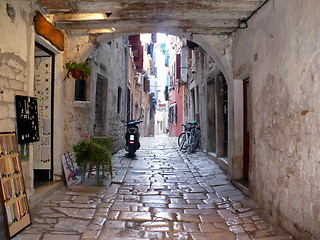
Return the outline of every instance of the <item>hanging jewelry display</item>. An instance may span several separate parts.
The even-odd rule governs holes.
[[[18,142],[19,144],[39,141],[39,134],[38,117],[37,98],[25,96],[16,95],[15,97],[16,107],[16,116],[18,135]]]
[[[34,61],[38,63],[35,66],[35,77],[34,92],[35,96],[39,99],[38,101],[39,115],[38,113],[39,121],[39,131],[40,141],[35,144],[34,151],[35,151],[34,158],[34,169],[51,169],[51,86],[52,82],[51,78],[52,66],[52,57],[36,57]]]

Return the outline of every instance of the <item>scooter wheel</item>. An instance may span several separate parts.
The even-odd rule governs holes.
[[[136,154],[135,156],[136,149],[132,147],[129,147],[129,155],[131,158],[135,158]]]

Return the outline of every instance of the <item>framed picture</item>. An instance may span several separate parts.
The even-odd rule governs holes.
[[[75,153],[73,152],[65,152],[61,157],[61,159],[63,167],[66,180],[67,184],[68,187],[74,183],[80,180],[81,180],[81,174],[75,161]]]

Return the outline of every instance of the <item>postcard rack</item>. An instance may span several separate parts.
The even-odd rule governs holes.
[[[3,224],[6,231],[7,239],[9,239],[31,223],[31,219],[24,181],[20,159],[16,135],[15,133],[0,133],[0,189],[1,187],[0,196],[0,201],[2,206],[3,220]]]

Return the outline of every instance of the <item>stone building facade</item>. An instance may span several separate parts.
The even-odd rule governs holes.
[[[320,235],[319,228],[319,182],[316,178],[319,174],[318,157],[318,117],[317,113],[318,65],[319,36],[316,34],[317,22],[313,16],[319,7],[316,1],[281,1],[269,1],[262,10],[248,21],[248,28],[236,31],[229,39],[220,40],[219,47],[214,49],[201,37],[192,39],[204,49],[204,54],[199,47],[196,59],[200,64],[204,60],[204,67],[199,67],[205,72],[196,76],[200,79],[188,90],[199,88],[199,104],[204,111],[200,114],[202,130],[203,149],[228,173],[231,180],[260,204],[274,221],[291,233],[297,239],[309,239],[318,240]],[[207,61],[203,55],[213,57]],[[194,113],[189,113],[189,118],[193,117]],[[224,117],[227,112],[227,125]],[[227,100],[227,107],[222,103]],[[193,104],[189,97],[189,102]]]
[[[127,79],[130,75],[127,75],[127,60],[126,56],[127,47],[125,38],[120,38],[112,40],[98,48],[87,57],[92,70],[90,81],[87,82],[85,92],[86,98],[80,101],[74,99],[75,79],[67,79],[65,91],[65,100],[64,105],[68,106],[64,124],[65,133],[64,137],[65,149],[72,149],[73,145],[82,139],[84,135],[92,136],[96,134],[101,134],[111,136],[114,142],[114,152],[123,147],[124,142],[123,138],[124,134],[126,114],[126,99]],[[78,59],[77,52],[74,57]]]
[[[274,220],[280,223],[298,239],[320,239],[319,219],[320,207],[319,203],[320,185],[319,177],[320,171],[319,164],[319,116],[318,112],[319,67],[319,54],[320,44],[318,31],[319,25],[318,19],[314,17],[320,6],[317,1],[307,0],[309,1],[269,1],[265,8],[251,19],[248,23],[249,28],[235,33],[233,41],[233,69],[234,95],[241,95],[244,80],[248,80],[249,100],[248,122],[250,126],[250,146],[249,179],[254,198],[265,207]],[[234,115],[242,108],[235,100]],[[240,146],[235,146],[235,152],[234,157],[238,157]],[[235,132],[241,130],[235,128]]]

